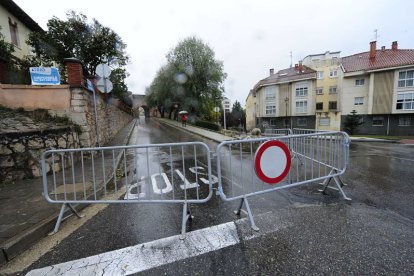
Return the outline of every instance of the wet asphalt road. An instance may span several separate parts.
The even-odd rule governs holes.
[[[352,143],[350,149],[350,160],[347,172],[343,179],[348,185],[344,189],[353,200],[347,203],[334,190],[322,196],[314,185],[298,187],[254,198],[251,203],[257,224],[263,229],[275,229],[270,233],[254,239],[243,240],[237,245],[144,272],[149,275],[231,275],[318,274],[413,275],[414,271],[414,170],[414,146],[384,143]],[[181,205],[129,205],[122,204],[107,207],[31,266],[28,270],[55,264],[178,234],[181,228]],[[202,141],[212,148],[218,146],[214,142],[150,121],[146,124],[142,120],[131,140],[141,144],[192,141]],[[216,195],[208,203],[192,206],[191,210],[195,218],[186,230],[195,230],[235,220],[232,211],[237,207],[237,203],[222,202]],[[240,237],[252,230],[242,223],[239,227]]]

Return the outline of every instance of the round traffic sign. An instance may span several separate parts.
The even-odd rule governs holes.
[[[108,93],[112,91],[113,87],[113,86],[112,82],[106,79],[100,79],[97,83],[96,85],[97,89],[103,93]]]
[[[264,143],[258,148],[255,154],[255,158],[254,165],[257,176],[264,182],[270,184],[275,184],[279,182],[285,178],[289,172],[291,164],[291,157],[290,152],[288,148],[283,142],[276,140],[272,140]]]
[[[102,63],[98,65],[97,64],[96,70],[96,74],[102,78],[108,78],[111,73],[111,68],[106,64]]]

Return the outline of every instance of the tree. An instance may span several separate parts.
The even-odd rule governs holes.
[[[126,54],[125,50],[126,46],[123,42],[119,35],[109,28],[104,26],[94,18],[91,23],[86,16],[82,14],[78,14],[71,10],[67,14],[67,20],[65,21],[53,16],[47,23],[48,31],[44,32],[32,32],[29,36],[27,43],[33,47],[36,57],[42,65],[48,66],[52,63],[56,63],[60,70],[62,77],[65,78],[64,58],[74,57],[82,61],[86,69],[89,74],[95,75],[97,65],[101,63],[105,63],[112,67],[114,72],[111,77],[117,92],[115,95],[120,96],[120,91],[126,94],[127,90],[124,80],[128,76],[124,67],[128,62],[129,58]]]
[[[344,129],[348,134],[353,135],[357,131],[358,127],[358,126],[362,124],[361,119],[361,118],[354,109],[353,111],[349,114],[345,116],[344,121]]]
[[[229,123],[227,123],[229,127],[240,127],[240,125],[245,125],[245,112],[240,103],[236,100],[232,107],[232,111],[231,112],[228,116],[227,121]]]
[[[223,63],[215,59],[214,51],[200,39],[194,37],[190,37],[179,42],[177,46],[171,50],[167,55],[167,64],[160,69],[147,91],[147,102],[157,105],[159,109],[162,107],[170,110],[170,117],[173,110],[177,111],[176,105],[181,109],[184,109],[210,120],[214,119],[214,105],[215,101],[221,101],[224,90],[223,83],[227,75],[223,71]]]

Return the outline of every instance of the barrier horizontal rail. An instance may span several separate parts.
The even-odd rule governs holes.
[[[76,149],[49,150],[43,154],[42,159],[44,197],[51,203],[62,204],[62,206],[54,232],[58,231],[66,206],[75,212],[71,204],[86,204],[147,203],[174,204],[183,204],[182,234],[184,234],[187,220],[192,218],[187,204],[197,204],[207,202],[212,196],[212,182],[218,180],[211,175],[210,150],[206,144],[199,142],[186,142],[184,143],[172,143]],[[106,196],[112,193],[125,195],[118,199],[107,199]]]
[[[342,189],[343,184],[339,176],[346,171],[349,142],[349,138],[347,134],[343,132],[323,131],[315,131],[310,133],[284,136],[278,136],[244,140],[232,141],[224,141],[217,148],[217,163],[218,191],[222,199],[226,201],[241,200],[240,205],[236,213],[240,215],[240,211],[245,211],[248,215],[253,229],[258,229],[254,222],[252,213],[247,199],[252,196],[256,196],[261,194],[306,184],[323,182],[323,192],[329,187],[331,180],[334,180],[337,188],[345,199],[349,199]],[[286,163],[286,167],[289,163],[288,173],[278,185],[270,185],[264,182],[258,175],[253,164],[257,163],[257,151],[266,141],[279,141],[288,147],[290,161]],[[246,210],[242,209],[244,203]]]
[[[266,128],[268,129],[265,129],[263,134],[261,135],[264,136],[268,137],[275,136],[283,136],[292,135],[292,130],[287,128],[276,129],[270,128]]]

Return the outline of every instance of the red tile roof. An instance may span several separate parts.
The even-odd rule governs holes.
[[[409,65],[414,65],[414,49],[400,49],[394,50],[388,49],[386,50],[376,50],[376,56],[373,60],[369,58],[369,52],[365,52],[349,56],[343,57],[342,60],[342,64],[346,74],[348,72],[362,71],[366,71],[398,67]]]
[[[281,70],[274,74],[266,78],[261,80],[254,86],[253,90],[257,91],[260,87],[273,84],[278,84],[288,82],[301,80],[306,79],[316,79],[316,71],[306,66],[302,66],[302,72],[300,73],[297,68],[294,67]]]

